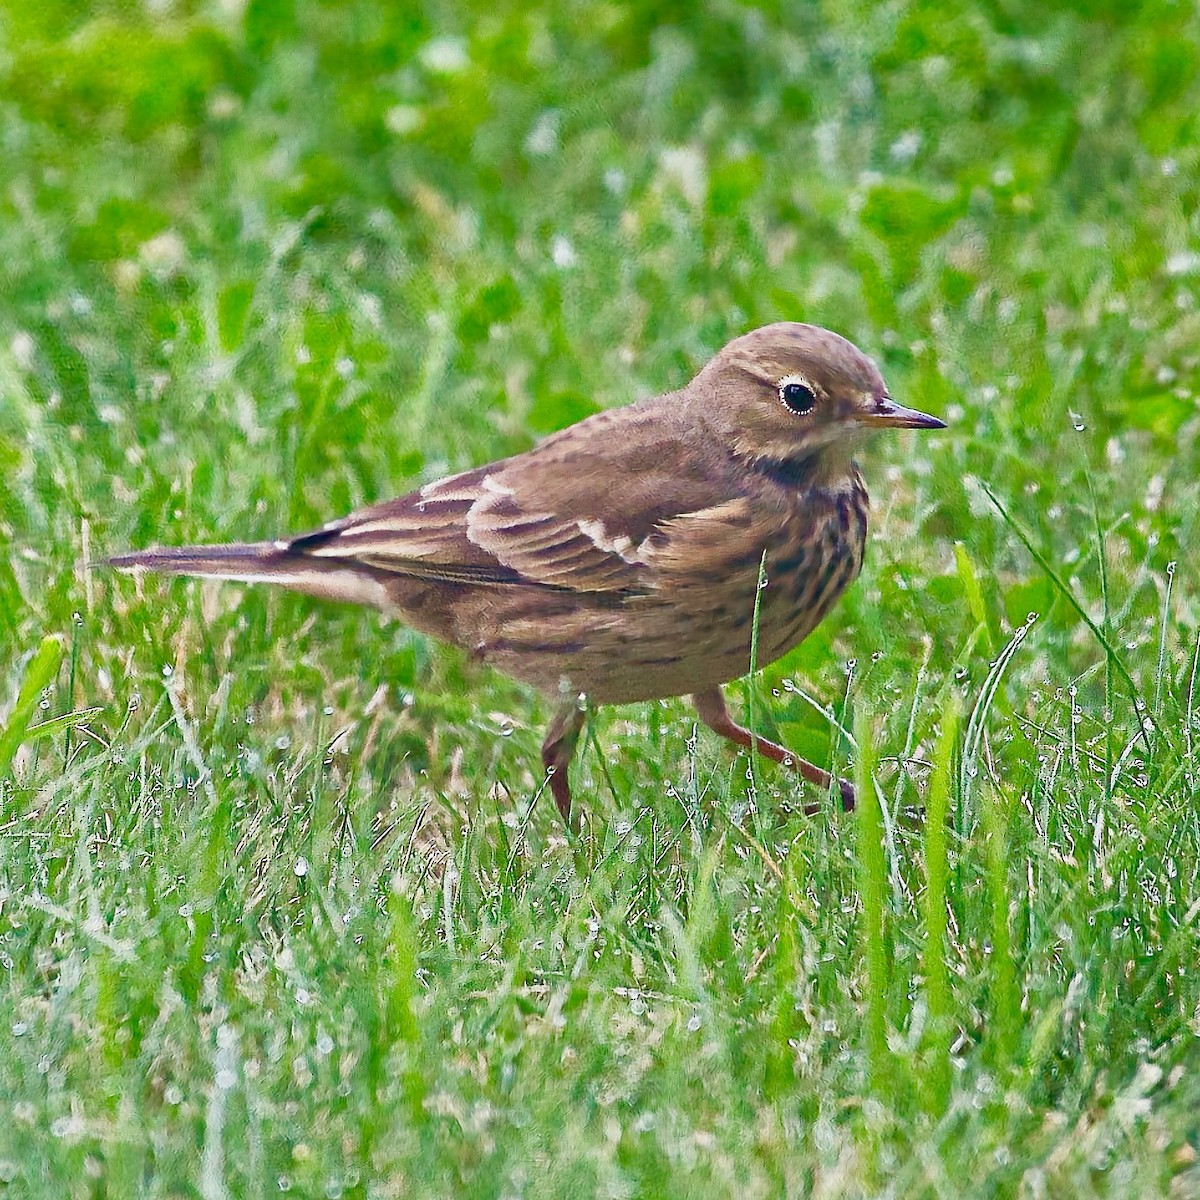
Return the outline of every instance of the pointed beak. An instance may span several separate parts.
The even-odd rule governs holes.
[[[856,415],[860,422],[870,427],[887,427],[921,429],[929,430],[946,428],[945,422],[936,417],[899,404],[889,397],[884,396],[876,399],[871,407],[859,410]]]

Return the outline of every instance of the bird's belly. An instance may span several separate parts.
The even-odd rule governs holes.
[[[757,569],[740,580],[721,579],[692,581],[688,586],[650,592],[615,608],[609,605],[591,607],[583,597],[563,601],[558,611],[541,608],[530,621],[515,616],[503,621],[481,656],[493,666],[551,695],[586,693],[595,704],[621,703],[683,695],[720,685],[776,660],[804,640],[823,619],[861,567],[861,546],[852,539],[831,537],[817,540],[804,552],[767,554],[766,587],[756,589]]]

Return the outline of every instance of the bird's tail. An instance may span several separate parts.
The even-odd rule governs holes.
[[[237,580],[248,582],[268,581],[283,582],[296,571],[296,556],[290,552],[287,543],[261,542],[150,548],[146,550],[129,552],[106,559],[103,564],[121,570],[145,569],[163,573]]]
[[[142,569],[169,574],[222,579],[251,583],[267,582],[326,600],[363,604],[386,610],[394,609],[394,576],[371,565],[305,554],[286,541],[162,547],[126,553],[104,560],[103,565],[126,571]]]

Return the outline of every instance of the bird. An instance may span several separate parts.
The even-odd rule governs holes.
[[[276,584],[320,599],[370,605],[532,687],[556,703],[541,751],[546,779],[564,823],[571,821],[570,765],[589,707],[690,695],[699,721],[734,744],[791,767],[828,795],[836,781],[844,810],[854,808],[854,786],[734,721],[721,686],[783,656],[812,633],[862,569],[870,500],[854,455],[872,432],[884,429],[945,429],[943,420],[896,402],[875,363],[846,338],[816,325],[783,320],[732,339],[681,389],[592,414],[516,455],[437,479],[405,495],[360,509],[313,531],[269,541],[150,548],[109,558],[111,568]]]

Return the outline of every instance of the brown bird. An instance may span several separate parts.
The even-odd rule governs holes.
[[[812,325],[777,322],[730,341],[684,389],[586,418],[522,454],[442,479],[299,536],[261,543],[157,548],[109,559],[114,567],[274,583],[321,598],[367,604],[397,615],[417,630],[467,648],[474,656],[559,701],[541,753],[563,819],[571,812],[568,768],[584,719],[583,697],[598,705],[690,694],[701,721],[725,738],[794,768],[823,790],[833,782],[827,772],[733,722],[719,686],[784,655],[814,629],[862,567],[869,500],[853,455],[868,432],[884,427],[943,429],[943,421],[894,402],[875,364],[843,337]],[[853,788],[839,780],[844,808],[853,807]],[[757,603],[757,663],[750,662]]]

